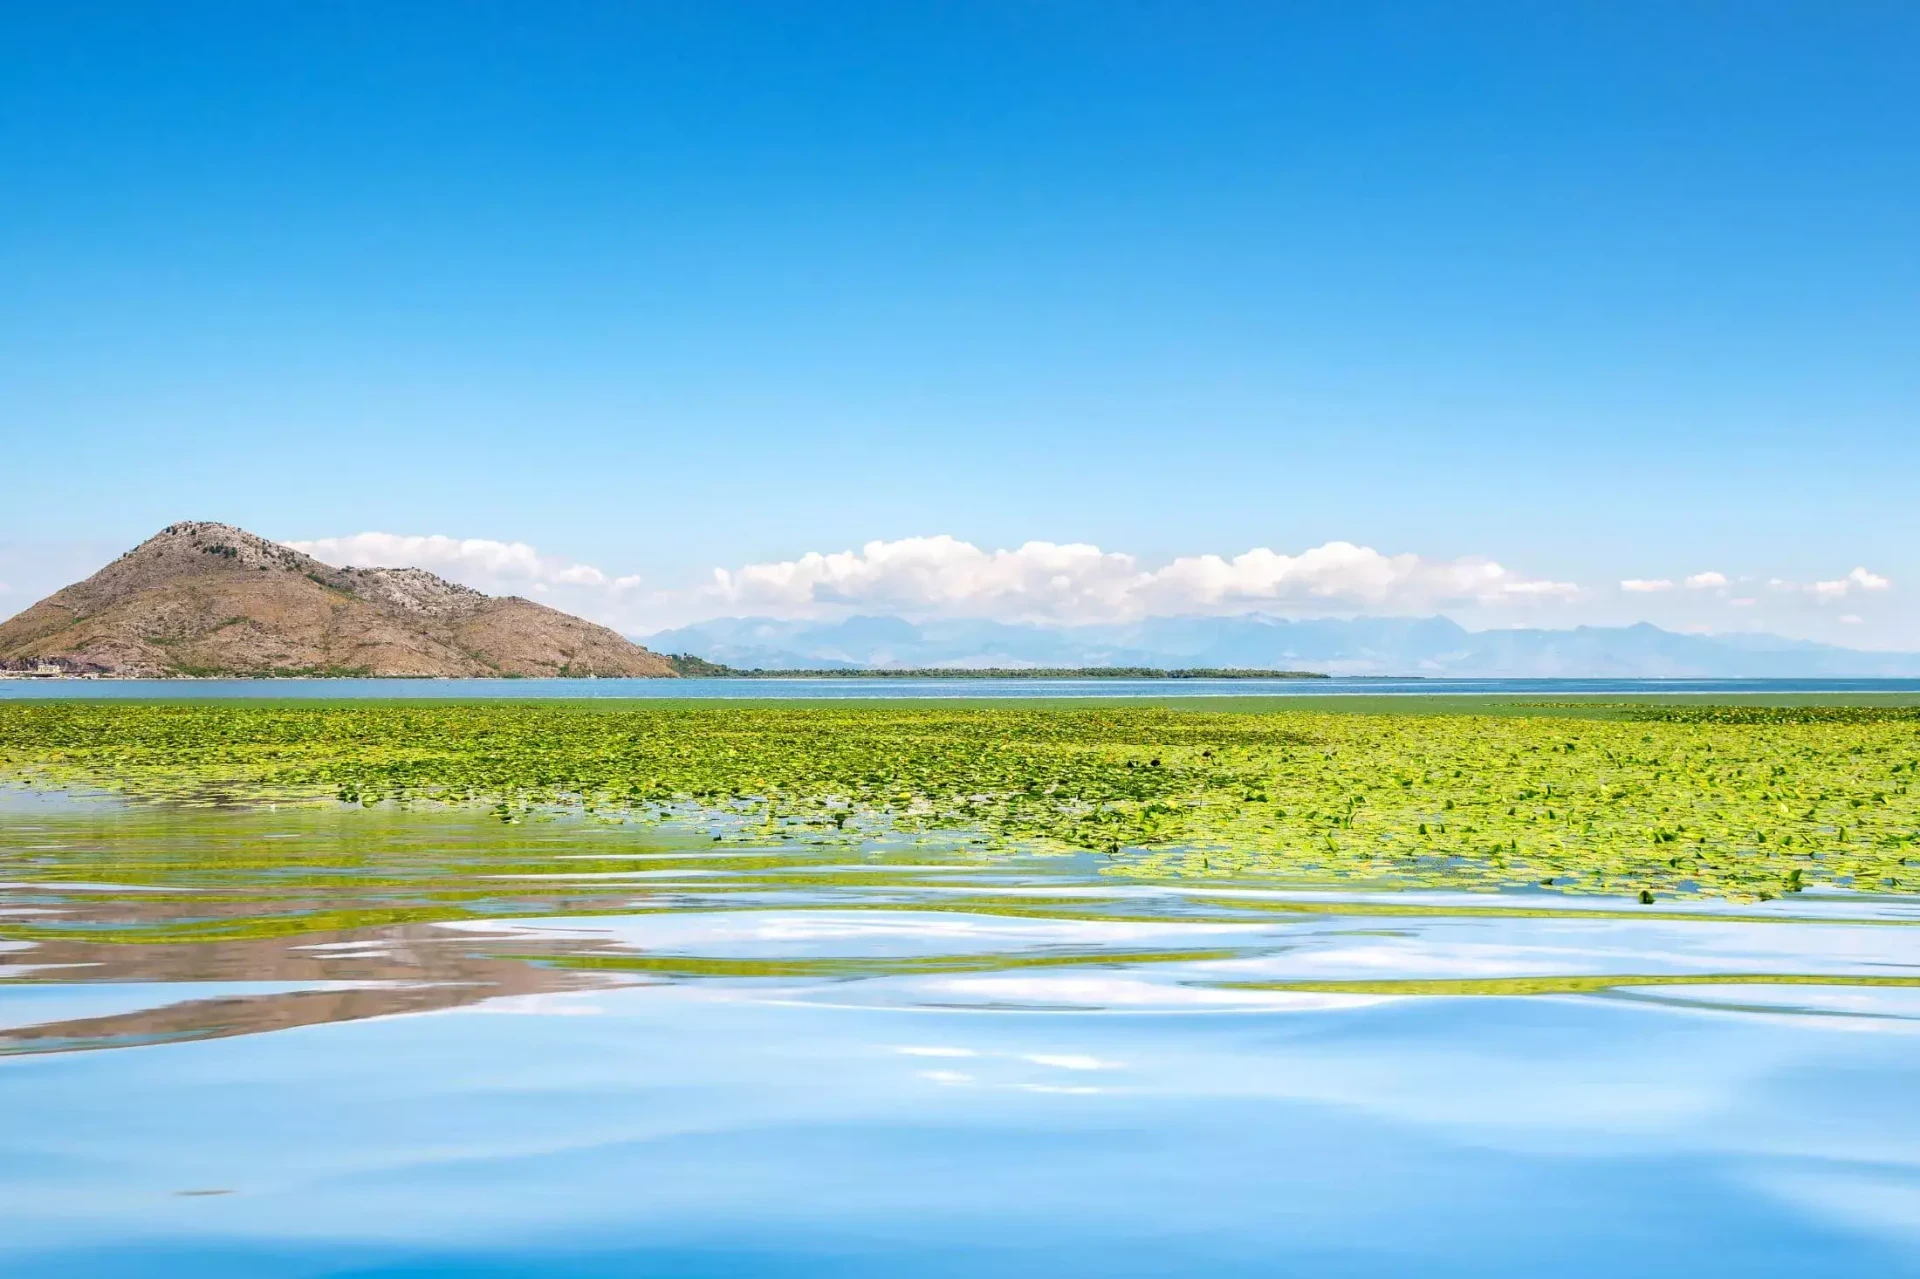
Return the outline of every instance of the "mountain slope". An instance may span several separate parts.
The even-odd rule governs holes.
[[[714,619],[645,638],[658,651],[696,651],[707,659],[740,668],[1029,667],[1131,666],[1302,669],[1334,674],[1417,675],[1441,677],[1824,678],[1920,677],[1920,654],[1860,651],[1763,635],[1711,636],[1673,633],[1651,625],[1470,631],[1443,617],[1292,620],[1252,616],[1155,618],[1127,624],[1053,627],[964,620],[909,622],[895,617],[854,617],[832,622],[785,621],[766,618]]]
[[[129,676],[297,674],[361,674],[387,676],[673,676],[670,662],[610,630],[518,597],[492,597],[418,569],[339,569],[230,525],[189,521],[172,525],[87,579],[65,588],[0,625],[0,667],[19,669],[49,662],[71,671]]]

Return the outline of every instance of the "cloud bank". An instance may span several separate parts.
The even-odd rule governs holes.
[[[1843,577],[1806,583],[1777,578],[1770,579],[1767,584],[1769,590],[1784,594],[1806,593],[1822,601],[1838,600],[1863,592],[1884,592],[1891,589],[1892,584],[1889,579],[1861,567],[1856,567]]]
[[[372,531],[343,536],[282,543],[324,562],[342,567],[420,567],[459,582],[497,593],[532,589],[539,594],[553,586],[608,587],[623,590],[639,584],[639,576],[611,579],[594,565],[543,556],[527,543],[478,538],[458,539],[441,535],[401,535]]]
[[[1628,578],[1596,587],[1520,572],[1487,557],[1439,558],[1336,541],[1291,553],[1260,546],[1234,555],[1197,554],[1157,564],[1090,544],[1032,541],[1013,548],[990,549],[947,535],[871,541],[858,548],[717,569],[685,586],[646,585],[638,574],[616,575],[590,563],[543,554],[523,541],[366,532],[285,543],[329,563],[356,566],[418,566],[493,594],[526,594],[634,635],[720,616],[765,616],[793,620],[827,620],[855,613],[1063,625],[1128,622],[1154,617],[1265,613],[1280,617],[1448,615],[1470,627],[1616,625],[1639,621],[1702,632],[1776,627],[1797,634],[1886,634],[1885,643],[1903,643],[1896,614],[1881,604],[1894,590],[1890,579],[1861,566],[1835,578],[1807,581],[1731,576],[1717,570]]]
[[[1015,549],[988,550],[946,535],[869,542],[860,549],[715,570],[706,597],[723,609],[799,617],[838,608],[921,616],[991,617],[998,620],[1069,623],[1128,621],[1148,616],[1294,610],[1409,613],[1517,600],[1569,598],[1579,592],[1574,584],[1524,577],[1487,558],[1436,560],[1409,553],[1390,555],[1348,542],[1330,542],[1292,555],[1258,547],[1229,558],[1210,554],[1177,558],[1161,568],[1147,568],[1131,555],[1090,545],[1029,542]]]

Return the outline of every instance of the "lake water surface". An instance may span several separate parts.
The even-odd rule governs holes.
[[[1920,1265],[1920,903],[1839,894],[1784,902],[1645,906],[1610,898],[1369,892],[1235,880],[1142,881],[1105,857],[987,857],[964,843],[761,844],[563,817],[504,826],[484,816],[375,809],[190,810],[11,791],[0,809],[0,1274],[44,1275],[1900,1275]]]
[[[785,677],[779,678],[573,679],[211,679],[173,680],[0,679],[0,698],[98,698],[140,700],[182,698],[345,699],[370,698],[505,699],[810,699],[1101,698],[1434,696],[1438,695],[1524,697],[1542,700],[1683,695],[1741,698],[1825,694],[1920,695],[1920,679],[1446,679],[1378,678],[1281,679],[996,679]]]

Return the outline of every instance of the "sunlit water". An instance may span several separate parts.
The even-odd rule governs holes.
[[[1836,895],[1751,905],[1388,892],[1227,880],[1141,881],[1107,858],[1006,858],[961,844],[765,845],[570,818],[504,826],[482,816],[370,810],[193,811],[9,793],[0,808],[0,1273],[62,1275],[1898,1275],[1920,1268],[1920,903]]]

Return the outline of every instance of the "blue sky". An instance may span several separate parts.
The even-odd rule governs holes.
[[[1905,4],[204,5],[16,7],[0,40],[0,415],[10,481],[0,512],[0,612],[9,612],[176,518],[215,518],[348,554],[402,546],[453,576],[552,597],[635,631],[705,613],[876,608],[1076,620],[1143,610],[1433,611],[1488,625],[1631,620],[1920,649],[1920,216],[1920,10]],[[1098,546],[1101,555],[1019,551],[1027,543]],[[373,532],[449,543],[339,542]]]

